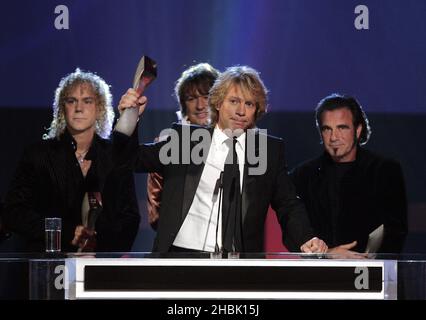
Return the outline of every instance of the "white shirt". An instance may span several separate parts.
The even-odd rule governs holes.
[[[216,244],[216,226],[218,221],[217,242],[220,248],[222,244],[221,211],[218,219],[217,215],[218,213],[219,197],[214,197],[213,193],[216,182],[224,168],[225,161],[229,151],[229,145],[225,141],[230,138],[220,129],[216,127],[213,132],[212,141],[203,171],[192,203],[188,213],[172,245],[184,248],[213,252]],[[243,184],[243,176],[245,160],[245,142],[246,134],[245,132],[237,138],[236,149],[240,172],[240,185],[241,191]]]

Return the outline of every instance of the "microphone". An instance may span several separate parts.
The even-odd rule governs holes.
[[[213,194],[213,199],[215,202],[218,195],[219,189],[222,188],[223,172],[222,170],[220,173],[220,175],[216,182]]]
[[[222,249],[223,248],[219,248],[218,241],[218,232],[219,220],[221,209],[222,198],[223,190],[223,171],[221,171],[220,175],[216,182],[213,195],[214,195],[214,201],[216,201],[217,196],[219,193],[219,199],[217,215],[216,228],[215,245],[215,249],[214,253],[217,254],[221,253]]]

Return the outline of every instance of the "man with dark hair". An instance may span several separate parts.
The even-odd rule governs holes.
[[[365,252],[370,234],[380,226],[384,226],[383,242],[378,252],[394,253],[402,250],[407,230],[406,198],[403,174],[400,164],[396,161],[384,158],[361,147],[368,142],[371,132],[367,117],[357,100],[349,96],[338,94],[332,94],[321,100],[317,106],[315,116],[317,125],[325,151],[320,157],[302,164],[291,172],[291,176],[296,186],[297,192],[306,206],[312,225],[318,236],[325,240],[331,248],[330,252],[351,255],[360,252]]]
[[[283,230],[283,240],[289,250],[307,252],[325,252],[328,248],[323,241],[314,236],[304,207],[296,195],[294,186],[288,177],[285,164],[283,143],[281,139],[269,136],[255,129],[257,120],[266,112],[267,102],[267,91],[257,71],[247,66],[229,67],[225,72],[221,73],[210,91],[209,104],[213,123],[210,128],[191,126],[175,125],[173,133],[168,140],[152,144],[139,145],[135,142],[137,135],[127,136],[119,132],[114,131],[114,144],[122,159],[132,159],[129,163],[138,172],[153,171],[162,173],[164,177],[163,199],[160,211],[161,216],[155,241],[153,251],[164,252],[200,251],[215,252],[220,248],[227,252],[263,252],[263,247],[265,218],[270,204],[276,213]],[[120,101],[119,109],[138,107],[140,113],[144,112],[146,100],[130,88]],[[177,161],[167,162],[168,147],[177,157]],[[218,196],[218,189],[221,184],[224,192]],[[253,161],[254,155],[259,155],[257,164]],[[133,132],[133,127],[129,129],[125,132]]]
[[[174,92],[180,108],[177,112],[179,122],[204,126],[208,125],[210,121],[210,114],[208,104],[208,98],[209,92],[220,72],[207,63],[200,63],[190,67],[183,72],[181,76],[176,82]],[[147,184],[147,198],[148,220],[153,229],[157,229],[163,184],[163,176],[159,173],[148,173]]]
[[[190,67],[184,71],[176,82],[175,88],[174,90],[176,99],[179,103],[180,111],[178,115],[179,120],[183,122],[200,125],[209,125],[210,117],[208,103],[209,92],[215,81],[219,75],[219,71],[214,68],[208,63],[200,63]]]

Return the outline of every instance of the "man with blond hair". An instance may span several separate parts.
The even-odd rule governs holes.
[[[290,250],[308,252],[325,252],[328,248],[323,241],[314,237],[303,205],[296,196],[295,189],[287,175],[282,140],[266,135],[255,128],[257,120],[266,112],[267,100],[267,91],[256,70],[246,66],[230,67],[218,77],[210,92],[209,103],[212,116],[210,128],[191,127],[179,125],[173,126],[174,132],[167,141],[137,146],[135,142],[136,135],[129,137],[120,132],[114,132],[114,143],[120,151],[133,152],[131,160],[127,163],[138,172],[151,171],[161,172],[164,177],[163,201],[160,211],[161,216],[153,250],[161,252],[221,251],[228,252],[263,252],[264,224],[269,204],[274,208],[283,229],[283,241]],[[120,101],[119,109],[138,107],[141,114],[145,109],[146,98],[140,96],[130,88]],[[222,187],[224,191],[217,191]]]
[[[4,227],[24,239],[26,243],[25,251],[44,251],[44,217],[58,217],[62,219],[62,251],[129,251],[137,232],[140,219],[137,204],[132,172],[124,169],[114,169],[112,158],[111,144],[108,139],[110,135],[114,118],[110,89],[104,80],[95,74],[78,69],[62,79],[56,91],[53,107],[53,119],[49,128],[42,141],[26,149],[17,169],[6,198],[3,216]],[[94,209],[98,218],[94,219]]]

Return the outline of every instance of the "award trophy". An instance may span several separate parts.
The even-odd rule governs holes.
[[[101,214],[102,210],[101,193],[99,192],[88,192],[89,211],[88,213],[87,228],[91,230],[95,230],[95,227],[98,216]]]
[[[156,78],[157,74],[157,66],[156,62],[147,56],[142,56],[137,68],[134,78],[133,85],[133,89],[137,91],[141,95],[142,95],[146,87]],[[138,106],[133,106],[135,107],[128,108],[123,111],[116,125],[115,130],[129,136],[133,133],[137,123],[139,115],[139,110]]]

